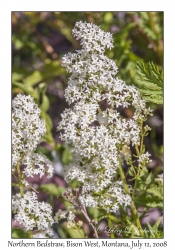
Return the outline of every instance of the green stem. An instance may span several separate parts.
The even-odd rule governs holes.
[[[137,145],[136,147],[136,152],[138,157],[142,154],[143,148],[144,137],[145,135],[143,132],[142,128],[143,124],[143,121],[140,126],[141,130],[141,135],[140,146],[140,150],[139,150]],[[137,178],[135,179],[134,188],[132,194],[132,199],[134,199],[134,197],[137,185]],[[141,173],[140,174],[141,176]],[[137,176],[138,178],[138,175]]]
[[[137,179],[135,179],[134,187],[133,190],[132,195],[132,199],[134,199],[134,197],[137,185]]]
[[[30,230],[27,231],[29,238],[33,238],[32,235],[32,231]]]
[[[137,145],[136,147],[136,151],[138,158],[142,153],[143,149],[144,135],[143,130],[142,132],[143,121],[140,126],[141,130],[141,137],[140,146],[140,150],[139,150]],[[137,178],[135,179],[134,188],[132,194],[132,199],[134,199],[134,197],[137,185]]]
[[[140,125],[140,129],[141,133],[140,132],[141,137],[140,146],[140,151],[138,152],[137,153],[139,157],[142,153],[143,148],[142,150],[143,146],[144,136],[143,130],[142,126],[143,128],[143,120]]]
[[[80,228],[77,226],[76,227],[76,228],[79,233],[82,237],[83,239],[84,237],[83,233],[82,233]]]
[[[141,155],[143,150],[143,146],[144,134],[142,132],[141,139],[140,152],[139,156],[140,155]]]
[[[144,237],[144,235],[141,224],[140,223],[139,216],[138,218],[137,210],[133,201],[132,199],[131,204],[131,209],[133,216],[135,220],[136,225],[139,231],[141,236]],[[130,196],[130,193],[127,182],[126,183],[126,179],[121,165],[120,164],[119,171],[120,177],[121,177],[125,192],[127,194]]]
[[[17,165],[17,170],[19,178],[19,184],[20,192],[22,199],[24,196],[24,192],[22,187],[21,176],[20,167],[18,163]]]
[[[16,173],[12,173],[12,174],[14,177],[16,181],[17,184],[18,182],[18,180],[15,174]]]
[[[94,232],[95,238],[99,238],[98,233],[95,226],[92,222],[87,213],[86,208],[85,206],[80,206],[80,208],[79,208],[81,212],[84,216],[88,222],[89,224],[89,226],[90,224]]]
[[[139,151],[138,146],[135,146],[136,152],[138,157],[139,154]]]
[[[107,219],[110,232],[113,226],[111,221],[109,217],[107,215]],[[115,238],[114,232],[111,232],[110,234],[110,238]]]

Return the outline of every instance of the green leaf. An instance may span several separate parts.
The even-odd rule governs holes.
[[[31,86],[33,86],[40,82],[44,80],[44,76],[43,75],[40,71],[37,70],[35,71],[25,78],[24,81],[25,83]]]
[[[129,170],[128,174],[130,175],[128,176],[132,176],[130,177],[135,176],[134,170],[133,167],[130,167]],[[134,179],[135,179],[135,178],[134,177]]]
[[[46,133],[51,131],[53,126],[52,121],[50,117],[47,113],[43,112],[42,111],[41,116],[45,121],[46,122],[46,126],[47,132]],[[52,139],[53,141],[53,138]]]
[[[126,227],[128,228],[126,228],[128,232],[132,233],[132,237],[136,236],[136,237],[140,236],[140,233],[137,227],[132,223],[128,226]]]
[[[15,183],[12,182],[12,186],[16,186],[19,187],[19,184]]]
[[[65,72],[64,68],[62,67],[60,62],[58,62],[58,60],[51,61],[50,59],[46,59],[45,64],[40,70],[36,70],[24,79],[22,80],[26,83],[31,86],[34,86],[40,82],[44,82],[49,79],[54,79],[52,78],[61,75]]]
[[[146,190],[145,189],[145,184],[143,180],[144,179],[138,179],[137,182],[137,188],[136,189],[140,191]]]
[[[42,138],[42,142],[47,142],[51,145],[54,146],[54,143],[52,135],[49,131],[47,131]],[[47,127],[47,122],[46,124],[46,129]]]
[[[12,238],[30,238],[28,233],[23,230],[24,229],[18,228],[12,228]]]
[[[12,75],[12,83],[14,83],[18,81],[21,81],[23,78],[25,74],[24,72],[13,72]]]
[[[153,229],[156,234],[158,230],[158,228],[162,220],[162,215],[161,218],[160,216],[154,225],[153,224]]]
[[[58,228],[58,233],[60,237],[60,238],[64,239],[68,238],[68,234],[66,230],[64,230],[60,225]]]
[[[145,100],[150,102],[159,104],[163,104],[163,72],[159,70],[158,66],[157,66],[152,62],[150,62],[146,64],[143,62],[137,62],[136,65],[136,69],[138,78],[136,79],[133,72],[132,71],[130,72],[135,81],[134,82],[141,94]]]
[[[52,151],[45,147],[39,146],[38,146],[35,152],[41,155],[43,155],[47,156],[47,158],[51,161],[53,161]]]
[[[52,195],[56,197],[60,196],[64,193],[66,189],[64,187],[56,186],[55,184],[51,183],[47,184],[44,184],[39,187],[39,191],[40,190],[50,195]]]
[[[79,230],[72,228],[68,228],[67,226],[67,222],[63,222],[61,226],[63,231],[67,233],[63,233],[68,235],[68,238],[78,238],[76,239],[82,238],[86,238],[85,235],[84,230],[80,229]]]
[[[106,12],[104,16],[104,21],[107,23],[111,23],[113,19],[113,13],[111,12]]]
[[[121,222],[122,221],[115,216],[110,214],[107,216],[111,221],[113,221],[117,223]]]
[[[36,93],[35,89],[27,84],[17,82],[13,82],[13,87],[18,87],[23,90],[26,94],[31,95],[33,98],[34,96],[35,101],[38,97],[37,92]]]
[[[40,108],[43,112],[45,112],[49,109],[49,105],[50,105],[48,97],[45,95],[46,91],[46,83],[41,83],[37,86],[36,90],[38,94],[38,102],[37,102]]]
[[[153,89],[161,90],[163,86],[163,72],[160,72],[158,66],[154,65],[153,61],[146,64],[143,62],[137,62],[136,66],[137,72],[140,77],[140,79],[139,80],[144,82],[144,81],[148,83],[148,85],[145,85],[151,87],[149,88],[155,90]],[[143,86],[145,86],[144,83]]]
[[[147,185],[150,184],[154,177],[152,173],[153,172],[150,172],[145,181],[146,186]]]
[[[99,215],[99,210],[98,209],[93,207],[89,207],[88,209],[88,213],[90,216],[91,217],[94,219],[98,217]]]
[[[145,238],[149,238],[149,236],[147,230],[143,230],[144,232]]]
[[[62,160],[63,164],[67,165],[68,164],[72,161],[72,156],[70,152],[70,148],[67,147],[64,151],[62,156]]]
[[[157,238],[156,237],[154,233],[154,230],[153,229],[149,223],[148,221],[147,223],[147,227],[148,225],[149,231],[150,233],[153,238]]]
[[[40,108],[43,112],[47,112],[49,108],[50,104],[50,103],[48,98],[45,94],[42,99],[42,101],[39,107],[40,107]]]
[[[56,152],[58,152],[59,153],[62,149],[62,144],[58,143],[58,145],[57,143],[55,148]]]
[[[18,48],[18,50],[24,47],[24,42],[20,40],[22,39],[19,39],[16,35],[12,35],[12,41],[14,44],[17,50]]]
[[[163,200],[159,198],[152,195],[153,194],[147,194],[145,193],[137,197],[135,197],[135,204],[138,206],[142,206],[152,208],[163,208]]]
[[[107,214],[105,210],[93,208],[91,206],[89,209],[88,207],[88,212],[90,216],[98,221],[102,220],[103,219],[108,218],[112,221],[117,223],[121,223],[121,220],[115,216],[111,214]]]
[[[161,187],[160,187],[155,184],[151,184],[149,188],[148,187],[146,191],[148,192],[146,193],[150,193],[154,195],[155,196],[160,197],[158,198],[163,199],[163,196]]]

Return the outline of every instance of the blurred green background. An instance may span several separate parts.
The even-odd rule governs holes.
[[[94,23],[102,28],[105,31],[113,33],[114,43],[114,49],[105,53],[108,57],[115,61],[119,69],[118,77],[130,84],[137,84],[136,61],[143,61],[144,63],[153,62],[161,72],[163,68],[163,12],[12,12],[12,97],[14,98],[17,93],[23,93],[32,95],[42,111],[42,117],[46,120],[47,132],[37,150],[38,153],[47,155],[46,156],[55,163],[56,174],[62,181],[57,180],[52,188],[46,184],[41,190],[49,195],[48,200],[53,203],[53,196],[62,193],[62,189],[55,189],[56,186],[67,187],[62,178],[61,170],[63,166],[71,161],[71,156],[69,150],[60,140],[56,128],[60,120],[60,115],[68,106],[64,98],[64,91],[67,85],[68,75],[65,70],[61,65],[61,59],[63,55],[81,48],[78,41],[74,39],[71,32],[76,22],[81,20]],[[152,154],[152,162],[149,167],[156,175],[163,170],[163,104],[158,105],[150,102],[149,104],[154,111],[154,116],[148,119],[147,124],[153,129],[145,141],[147,151]],[[128,109],[124,111],[128,117],[132,117],[132,110]],[[61,205],[58,203],[55,210]]]

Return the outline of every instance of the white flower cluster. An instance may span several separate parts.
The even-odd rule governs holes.
[[[45,134],[46,130],[45,121],[39,117],[41,112],[37,105],[31,96],[27,96],[18,94],[12,102],[12,171],[15,171],[16,164],[24,164],[26,167],[24,173],[28,176],[34,177],[32,176],[39,173],[41,178],[46,172],[49,178],[53,175],[53,167],[50,161],[46,157],[33,153],[40,141],[41,137]]]
[[[81,227],[83,224],[83,222],[81,221],[76,222],[74,219],[75,219],[75,211],[74,207],[68,207],[66,211],[64,211],[60,209],[57,212],[54,217],[54,221],[57,222],[61,220],[62,219],[66,219],[67,221],[67,227],[70,228],[78,226]]]
[[[156,177],[158,178],[155,178],[155,181],[160,182],[162,184],[163,184],[164,178],[163,174],[164,173],[160,174]]]
[[[13,99],[12,105],[12,170],[13,174],[17,169],[19,171],[18,166],[20,169],[20,164],[24,164],[24,170],[22,175],[18,173],[19,182],[20,188],[23,188],[23,192],[25,187],[29,186],[28,182],[25,180],[25,176],[30,177],[39,174],[40,178],[46,173],[48,178],[52,177],[54,169],[50,161],[44,156],[38,154],[34,152],[41,138],[46,131],[45,121],[39,117],[41,112],[37,105],[31,96],[27,96],[19,94]],[[28,192],[24,193],[25,194],[19,193],[12,197],[12,209],[15,214],[15,220],[16,220],[25,227],[26,230],[42,230],[42,233],[40,232],[32,236],[35,238],[40,237],[46,237],[53,234],[50,227],[53,223],[53,220],[51,216],[52,212],[52,209],[50,205],[43,202],[37,202],[37,195],[33,192]]]
[[[113,47],[113,43],[112,34],[109,32],[105,32],[101,30],[98,26],[91,23],[88,23],[80,21],[75,24],[75,28],[72,31],[73,36],[78,40],[80,39],[80,43],[82,46],[83,50],[88,51],[86,52],[96,51],[100,53],[104,52],[106,47],[110,49]]]
[[[139,157],[138,162],[139,162],[139,166],[144,165],[150,162],[152,162],[152,161],[149,157],[152,155],[147,152],[145,154],[141,154]]]
[[[33,175],[35,175],[39,174],[41,179],[45,173],[47,173],[47,177],[49,178],[53,176],[53,167],[51,163],[46,156],[31,152],[29,152],[23,159],[23,164],[26,166],[24,170],[24,174],[28,177],[33,177]]]
[[[53,223],[54,222],[52,217],[51,216],[52,212],[52,208],[49,204],[42,202],[38,202],[36,193],[29,191],[25,193],[23,198],[22,199],[19,193],[12,197],[12,209],[16,214],[15,213],[15,218],[18,222],[24,226],[26,230],[34,230],[32,229],[46,231],[45,233],[50,234],[50,236],[53,234],[51,228],[49,231],[48,229]]]
[[[32,233],[32,238],[38,238],[36,239],[41,238],[48,238],[53,237],[54,233],[53,229],[50,227],[46,228],[48,229],[43,230],[42,229],[40,233],[40,231],[33,234]]]
[[[60,138],[68,144],[73,146],[72,150],[73,158],[73,163],[66,167],[64,173],[66,181],[69,182],[75,179],[82,183],[82,192],[79,198],[81,202],[84,206],[100,207],[115,212],[118,208],[118,204],[129,205],[131,198],[124,191],[121,183],[115,181],[116,172],[123,159],[123,155],[122,148],[124,147],[129,149],[130,145],[139,145],[140,141],[140,121],[145,119],[151,110],[146,108],[145,102],[141,98],[139,93],[134,86],[127,86],[125,82],[116,77],[118,69],[115,63],[104,55],[105,48],[111,49],[113,46],[112,34],[102,31],[97,25],[80,22],[76,23],[73,34],[81,43],[82,49],[73,53],[69,53],[63,57],[62,64],[71,75],[68,81],[68,86],[65,92],[65,96],[66,100],[69,104],[73,104],[71,108],[64,111],[62,115],[62,119],[58,126],[58,130],[61,131]],[[130,119],[123,118],[119,111],[121,107],[126,108],[130,105],[134,106],[134,116]]]

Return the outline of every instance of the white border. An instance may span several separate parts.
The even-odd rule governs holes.
[[[174,142],[175,138],[175,114],[175,93],[174,89],[175,83],[175,78],[174,74],[175,70],[174,61],[175,55],[174,51],[175,31],[174,27],[175,23],[174,6],[172,1],[149,0],[145,1],[134,0],[116,1],[106,1],[102,0],[98,1],[91,0],[85,1],[78,0],[60,1],[56,0],[48,1],[37,1],[32,0],[28,1],[6,0],[0,3],[1,14],[0,15],[0,76],[1,80],[0,87],[0,112],[1,116],[0,129],[1,134],[0,147],[1,163],[0,194],[0,245],[1,249],[7,249],[7,241],[11,239],[11,204],[10,200],[11,194],[11,11],[164,11],[164,41],[165,39],[164,56],[165,85],[164,92],[164,140],[165,152],[164,157],[165,179],[165,192],[164,196],[165,218],[165,238],[162,240],[153,240],[155,242],[163,242],[164,240],[168,241],[168,245],[165,249],[174,249],[174,208],[173,204],[174,200],[175,168],[174,158],[175,152]],[[143,242],[152,241],[152,240],[143,240]],[[123,242],[130,240],[120,240]],[[140,249],[146,249],[144,246]],[[22,249],[17,247],[14,249]]]

